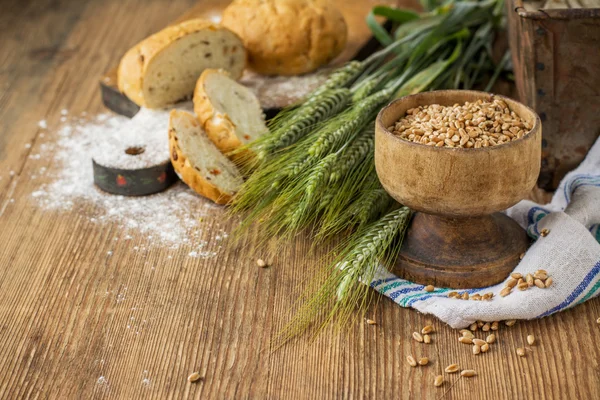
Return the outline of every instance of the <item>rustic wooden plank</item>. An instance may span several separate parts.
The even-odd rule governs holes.
[[[20,43],[0,41],[0,88],[7,88],[0,102],[0,176],[6,177],[7,167],[18,171],[8,184],[0,180],[0,377],[0,398],[277,398],[418,398],[429,399],[440,398],[449,385],[440,389],[432,387],[433,376],[451,361],[478,370],[478,377],[459,380],[444,398],[538,398],[542,399],[595,398],[600,390],[600,347],[596,341],[600,303],[597,299],[558,315],[499,330],[499,342],[488,354],[472,356],[469,347],[456,342],[457,333],[434,318],[401,308],[383,298],[367,312],[378,324],[372,327],[360,319],[353,321],[346,332],[339,334],[330,328],[314,342],[305,336],[271,354],[268,341],[289,319],[294,302],[305,284],[307,267],[322,254],[309,255],[310,243],[300,237],[279,252],[268,269],[257,268],[253,259],[259,232],[253,230],[238,247],[222,250],[216,258],[201,259],[189,258],[185,246],[177,250],[158,248],[135,251],[151,244],[142,234],[125,241],[125,233],[116,223],[95,223],[89,220],[97,208],[85,203],[71,212],[44,211],[32,205],[31,194],[43,180],[30,178],[42,167],[52,167],[52,159],[29,159],[45,141],[54,140],[52,131],[40,137],[36,121],[46,117],[51,131],[58,125],[62,107],[72,114],[102,112],[95,79],[141,36],[161,27],[192,4],[188,1],[86,1],[68,11],[62,1],[54,11],[47,12],[39,3],[18,9],[8,2],[11,14],[0,13],[3,39],[18,31],[24,33]],[[25,57],[41,41],[52,44],[68,19],[71,24],[52,60],[44,63]],[[203,239],[213,242],[220,229],[230,232],[234,227],[217,208],[203,223]],[[436,329],[431,346],[419,345],[409,337],[412,332],[431,322]],[[514,349],[524,344],[528,333],[534,333],[539,341],[525,359],[516,356]],[[404,359],[408,354],[430,356],[430,366],[411,369]],[[192,385],[185,380],[194,369],[203,373],[204,381]],[[29,139],[31,154],[22,150]]]

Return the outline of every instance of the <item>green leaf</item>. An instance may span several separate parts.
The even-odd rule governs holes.
[[[375,6],[369,13],[366,18],[366,22],[376,39],[381,43],[386,46],[390,45],[394,40],[376,19],[375,16],[382,16],[394,22],[401,24],[420,18],[418,14],[410,10],[401,9],[384,6]]]
[[[375,6],[371,12],[377,16],[381,16],[398,23],[403,23],[411,21],[420,18],[419,14],[413,11],[405,9],[394,8],[386,6]]]
[[[393,41],[392,37],[389,34],[379,23],[376,19],[374,14],[371,10],[366,18],[366,23],[376,39],[383,45],[386,46],[390,45]]]
[[[394,97],[397,98],[421,92],[427,89],[440,74],[451,64],[455,61],[461,53],[462,47],[461,41],[459,42],[448,59],[432,63],[426,68],[415,75],[400,88]]]

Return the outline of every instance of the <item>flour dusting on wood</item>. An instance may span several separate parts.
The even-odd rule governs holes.
[[[206,236],[203,231],[202,217],[222,214],[222,208],[200,197],[180,182],[163,192],[154,195],[139,197],[127,197],[109,194],[102,191],[93,184],[92,155],[98,156],[108,164],[136,168],[160,159],[168,159],[168,111],[153,112],[143,111],[139,116],[131,120],[124,117],[111,114],[102,114],[90,119],[72,117],[54,133],[47,133],[47,141],[37,145],[29,157],[41,165],[28,177],[32,180],[44,175],[44,183],[30,195],[41,208],[50,211],[77,211],[94,224],[115,223],[123,229],[122,235],[125,240],[133,235],[143,237],[147,242],[141,249],[158,246],[176,249],[184,245],[191,257],[205,258],[215,256],[220,247],[219,242],[228,235],[216,224],[211,227],[212,231]],[[114,147],[111,143],[122,143],[122,135],[127,135],[132,144],[143,141],[148,146],[145,151],[146,157],[135,161],[132,156],[109,153]]]

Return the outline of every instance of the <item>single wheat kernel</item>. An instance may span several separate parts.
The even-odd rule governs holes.
[[[423,335],[423,339],[425,344],[430,344],[431,342],[431,338],[428,334],[424,334],[426,335]]]
[[[517,355],[521,357],[524,357],[526,355],[525,350],[524,348],[517,348],[516,351]]]
[[[500,295],[501,297],[505,297],[511,293],[512,289],[509,287],[505,287],[500,291]]]
[[[376,325],[376,321],[370,319],[366,319],[366,323],[369,325]]]
[[[543,281],[547,279],[548,277],[547,273],[537,272],[533,274],[533,276],[535,279],[539,279]]]
[[[475,355],[480,354],[481,350],[481,347],[479,345],[475,344],[476,345],[473,345],[472,349],[472,353]]]
[[[423,357],[419,359],[418,364],[422,366],[423,366],[427,365],[429,361],[427,357]]]
[[[478,329],[477,323],[474,323],[470,325],[469,329],[474,332],[475,331],[479,330]]]
[[[513,287],[517,285],[518,280],[517,279],[510,277],[505,283],[505,287],[513,288]]]
[[[473,333],[472,332],[467,330],[467,331],[462,332],[462,336],[465,337],[467,337],[473,339],[474,337]]]
[[[466,344],[472,344],[474,340],[469,337],[462,336],[458,338],[459,342]]]
[[[451,364],[445,368],[445,372],[448,373],[455,373],[459,371],[459,365],[457,364]]]
[[[463,300],[468,300],[469,298],[469,293],[465,292],[463,292],[463,295],[462,293],[461,297]]]
[[[534,279],[533,277],[529,272],[526,276],[526,282],[529,287],[532,287],[534,284]]]
[[[429,325],[428,325],[424,327],[421,332],[423,334],[428,334],[432,332],[433,332],[433,326]]]
[[[537,273],[547,274],[547,271],[543,269],[539,269],[534,272]]]
[[[481,346],[481,352],[484,353],[488,351],[489,349],[489,345],[490,344],[486,343],[485,344]]]
[[[494,321],[493,323],[492,321],[491,330],[493,331],[497,331],[499,329],[499,325],[498,321]]]
[[[540,236],[545,237],[550,233],[550,230],[546,228],[545,228],[540,231]]]
[[[438,387],[442,385],[444,383],[444,379],[442,375],[439,375],[435,377],[434,382],[434,386]]]
[[[487,322],[483,325],[482,330],[482,331],[487,332],[490,330],[490,324],[491,323]]]
[[[513,272],[512,274],[511,272],[511,277],[518,280],[518,279],[522,278],[522,274],[517,272]]]
[[[476,375],[476,372],[473,370],[465,370],[461,371],[461,376],[466,377],[472,377]]]
[[[486,343],[491,344],[495,342],[496,341],[496,337],[495,334],[491,334],[487,336],[485,340]]]
[[[539,289],[540,288],[544,289],[545,287],[545,285],[543,281],[539,279],[535,279],[534,281],[535,287],[536,285]]]
[[[507,320],[505,321],[505,325],[510,327],[511,326],[515,325],[516,321],[517,320],[512,319],[514,320]]]
[[[529,284],[528,286],[527,282],[524,282],[520,284],[516,287],[520,290],[523,291],[528,289],[529,288]]]
[[[458,293],[454,291],[448,293],[448,297],[454,297],[458,296]]]
[[[483,321],[477,321],[477,325],[479,328],[483,327],[484,323]]]
[[[476,301],[481,300],[482,296],[479,294],[475,294],[473,295],[472,295],[470,299]]]
[[[433,292],[435,288],[434,287],[433,285],[429,285],[425,286],[424,290],[428,292]]]
[[[417,332],[413,332],[412,336],[414,340],[421,343],[423,342],[423,338],[422,335]]]
[[[192,374],[188,376],[187,380],[192,383],[196,382],[202,379],[202,378],[199,372],[193,372]]]
[[[544,282],[546,288],[550,287],[552,285],[553,281],[552,277],[548,277],[545,282],[545,284]]]
[[[482,300],[489,300],[493,297],[493,293],[486,293],[482,296]]]
[[[478,338],[474,338],[472,341],[473,344],[480,346],[484,345],[486,342],[483,340]]]
[[[256,262],[259,267],[263,268],[267,267],[267,265],[265,261],[261,259],[257,259],[257,261]]]
[[[410,355],[406,357],[407,361],[408,362],[410,366],[415,367],[417,366],[417,361]]]
[[[531,334],[527,336],[527,341],[529,345],[534,345],[535,341],[535,339],[534,335]]]

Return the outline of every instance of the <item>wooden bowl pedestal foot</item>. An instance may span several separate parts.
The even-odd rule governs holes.
[[[405,237],[400,255],[392,271],[402,278],[425,285],[431,284],[437,287],[464,288],[486,287],[503,281],[520,261],[520,255],[527,250],[529,239],[525,231],[514,221],[503,213],[496,213],[479,217],[461,218],[451,218],[419,212],[415,214]]]

